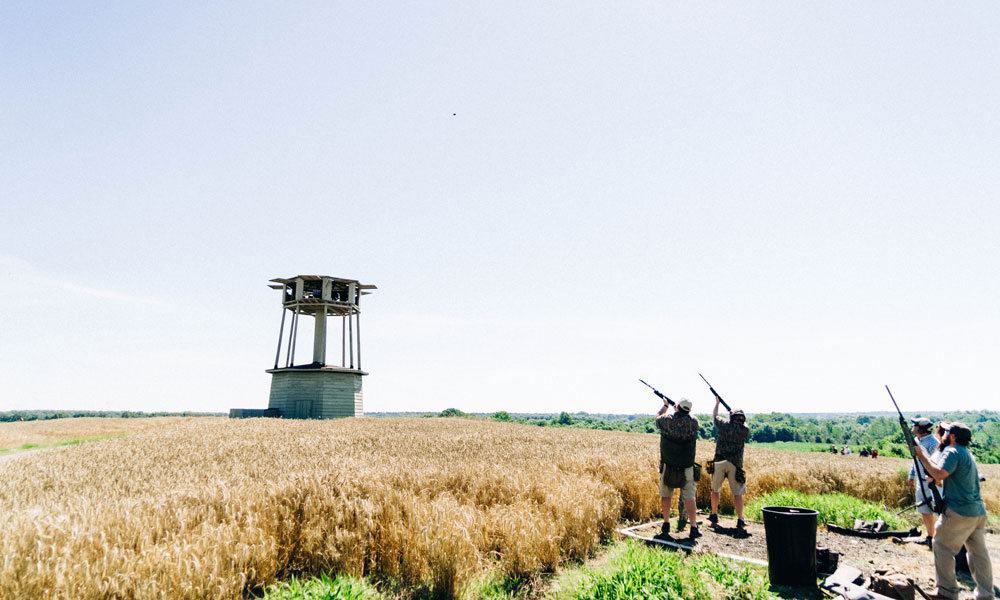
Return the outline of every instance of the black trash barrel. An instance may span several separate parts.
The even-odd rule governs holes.
[[[762,507],[766,539],[770,582],[775,585],[804,586],[814,587],[816,583],[816,541],[818,512],[811,509],[781,506]]]

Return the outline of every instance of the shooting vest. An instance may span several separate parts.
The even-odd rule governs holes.
[[[715,423],[718,434],[714,459],[717,462],[725,460],[731,463],[741,470],[745,443],[749,436],[749,428],[742,424],[716,417]]]
[[[671,439],[661,433],[660,440],[660,453],[661,463],[670,467],[681,468],[685,468],[693,466],[695,459],[697,434],[695,429],[695,434],[691,439],[686,441]],[[691,416],[686,416],[685,419],[691,419]]]

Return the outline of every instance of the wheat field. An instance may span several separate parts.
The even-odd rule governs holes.
[[[49,599],[170,598],[240,598],[293,574],[329,572],[377,576],[403,587],[420,588],[451,597],[485,568],[516,577],[550,569],[567,559],[584,559],[621,522],[655,518],[660,508],[656,485],[657,435],[536,427],[469,419],[350,419],[331,421],[197,419],[176,422],[119,438],[39,452],[0,464],[0,502],[6,509],[0,516],[0,597]],[[852,461],[847,457],[748,449],[746,460],[751,494],[787,486],[809,492],[841,491],[865,498],[905,504],[909,496],[902,460]],[[698,486],[699,505],[708,504],[708,478]],[[699,458],[710,458],[713,445],[699,443]],[[993,487],[991,510],[999,510],[997,487]]]

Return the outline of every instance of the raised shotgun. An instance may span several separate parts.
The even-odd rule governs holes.
[[[722,405],[727,411],[732,412],[732,410],[730,407],[721,397],[714,389],[708,381],[704,377],[704,376],[699,373],[699,375],[708,386],[715,397]]]
[[[675,402],[660,392],[655,388],[640,378],[639,381],[651,389],[657,397],[661,398],[665,404],[668,404],[672,406],[675,405]]]
[[[916,443],[910,426],[907,425],[907,422],[887,385],[886,389],[899,415],[899,422],[904,434],[904,437],[914,462],[914,469],[920,486],[920,490],[924,500],[914,506],[919,506],[930,504],[930,508],[936,513],[941,514],[945,507],[942,499],[935,485],[927,484],[923,474],[923,468],[920,464],[917,456]],[[931,494],[929,498],[926,492],[929,486]]]

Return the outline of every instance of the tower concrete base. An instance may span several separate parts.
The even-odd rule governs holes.
[[[363,416],[362,376],[368,373],[359,370],[336,367],[311,365],[267,370],[272,376],[268,411],[275,410],[282,418],[317,419]]]

